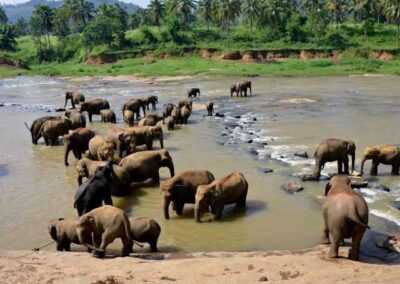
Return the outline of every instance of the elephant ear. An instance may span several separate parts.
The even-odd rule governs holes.
[[[55,224],[51,224],[49,227],[49,231],[50,235],[52,238],[52,239],[56,241],[58,239],[57,236],[57,231],[56,226]]]
[[[331,186],[330,182],[328,182],[325,187],[325,196],[327,196],[331,188]]]

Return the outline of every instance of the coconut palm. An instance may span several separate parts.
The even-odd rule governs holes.
[[[75,26],[77,31],[80,32],[82,31],[89,21],[89,20],[93,18],[94,10],[94,4],[90,2],[83,0],[65,0],[64,2],[64,6],[68,9],[69,13],[70,16]]]
[[[262,1],[258,0],[244,0],[242,6],[242,11],[243,13],[247,19],[249,21],[251,30],[252,30],[255,22],[258,21],[260,14],[261,7],[260,6]]]
[[[214,19],[215,13],[214,9],[215,7],[212,0],[201,0],[199,3],[199,14],[200,16],[204,21],[207,25],[207,28],[210,29],[210,25],[213,21]]]
[[[152,0],[149,5],[148,8],[149,15],[151,19],[152,24],[158,26],[160,26],[162,19],[164,15],[165,7],[163,1],[159,0]]]
[[[348,1],[344,0],[328,0],[326,6],[327,4],[327,8],[334,16],[334,20],[336,27],[337,28],[338,28],[340,23],[342,22],[345,15],[348,11],[349,7],[348,5]]]
[[[397,25],[397,29],[396,40],[397,48],[399,48],[400,25],[400,0],[386,0],[384,1],[385,13],[386,17]]]

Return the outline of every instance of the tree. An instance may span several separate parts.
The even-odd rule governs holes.
[[[148,8],[148,13],[150,17],[150,20],[153,25],[160,26],[161,24],[161,22],[164,16],[165,11],[165,7],[163,1],[159,0],[152,0],[149,5]]]
[[[42,44],[41,37],[44,35],[45,39],[46,49],[50,49],[51,45],[50,38],[50,34],[52,30],[53,26],[52,20],[54,15],[53,10],[48,6],[44,5],[40,5],[35,8],[32,14],[31,21],[31,27],[32,33],[38,40],[39,47],[41,50]]]
[[[395,23],[396,23],[397,27],[396,42],[397,48],[399,48],[400,25],[400,0],[385,0],[384,3],[385,9],[385,13],[387,18]]]
[[[260,2],[262,1],[256,0],[245,0],[243,1],[242,10],[248,21],[249,21],[251,30],[253,29],[253,26],[256,21],[258,21],[258,19],[260,15]]]
[[[54,14],[53,21],[53,27],[54,35],[64,38],[70,34],[69,19],[69,15],[68,11],[65,7],[61,7],[61,8],[56,9]]]
[[[362,21],[363,25],[364,35],[368,42],[368,34],[373,31],[374,25],[374,14],[373,16],[376,0],[353,0],[354,2],[354,9],[355,13],[358,18],[358,20]]]
[[[15,51],[16,49],[17,42],[16,41],[16,35],[14,27],[10,25],[4,24],[0,24],[0,49],[2,50]]]
[[[64,2],[64,6],[67,10],[70,18],[72,19],[73,23],[75,26],[75,31],[80,32],[84,29],[88,22],[93,18],[94,10],[94,4],[90,2],[83,0],[65,0]]]
[[[201,0],[199,3],[199,14],[202,19],[207,25],[208,31],[210,28],[210,26],[214,19],[215,13],[213,2],[212,0]]]
[[[290,0],[266,0],[261,7],[261,12],[260,21],[262,25],[267,25],[271,27],[273,31],[280,33],[284,33],[286,29],[287,23],[289,20],[293,11],[293,2]]]
[[[166,3],[168,15],[171,17],[176,17],[180,22],[183,28],[188,28],[193,20],[194,20],[194,16],[193,14],[196,7],[195,1],[191,0],[170,0]]]
[[[8,18],[3,7],[1,5],[0,8],[0,24],[7,24],[8,20]]]
[[[29,26],[25,19],[23,18],[18,18],[18,19],[14,26],[14,29],[17,37],[19,36],[23,36],[28,34],[29,32]]]
[[[327,8],[334,16],[334,20],[336,28],[337,29],[338,28],[340,23],[343,21],[344,17],[348,11],[349,6],[348,5],[348,1],[344,0],[328,0],[327,4]]]
[[[216,17],[219,23],[224,29],[228,29],[233,22],[240,16],[241,10],[241,4],[240,0],[219,0],[221,1],[216,1],[216,8],[215,6],[216,13]]]
[[[302,3],[307,16],[307,20],[306,29],[317,41],[321,41],[326,33],[326,28],[329,24],[329,20],[328,13],[326,9],[326,0],[303,0]]]

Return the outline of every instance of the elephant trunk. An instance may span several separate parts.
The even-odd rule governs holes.
[[[83,176],[82,178],[81,174],[79,174],[77,179],[79,187],[81,184],[82,186]]]
[[[170,218],[169,213],[169,207],[171,202],[171,198],[169,196],[165,196],[164,198],[164,202],[163,206],[164,210],[164,215],[165,219],[169,219]]]
[[[171,158],[168,162],[168,165],[167,166],[170,172],[171,177],[174,177],[175,176],[174,165],[172,160]]]
[[[355,170],[355,153],[352,153],[351,158],[352,156],[352,174]]]
[[[159,139],[161,148],[163,149],[164,147],[164,143],[163,134],[161,134]]]
[[[71,146],[70,142],[66,142],[68,143],[65,145],[64,162],[65,166],[69,166],[68,159],[69,153],[71,150]]]
[[[200,211],[200,207],[198,203],[196,202],[194,211],[195,217],[196,222],[199,222],[200,224],[201,220]]]
[[[316,158],[315,161],[315,165],[314,172],[313,174],[314,178],[319,179],[320,177],[322,167],[321,164],[321,160],[318,158]]]

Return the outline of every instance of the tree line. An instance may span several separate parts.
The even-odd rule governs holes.
[[[227,33],[239,27],[243,27],[242,36],[236,37],[245,41],[255,32],[265,35],[262,40],[282,40],[290,42],[319,42],[326,41],[339,47],[345,43],[341,29],[344,22],[352,22],[360,26],[366,39],[375,32],[375,27],[380,24],[395,24],[397,28],[396,41],[399,46],[400,26],[400,0],[217,0],[152,0],[147,8],[128,14],[119,4],[111,5],[103,4],[96,9],[91,2],[84,0],[65,0],[63,6],[53,9],[45,5],[36,6],[29,21],[20,19],[14,24],[9,24],[4,10],[0,7],[0,50],[15,50],[17,46],[16,37],[29,34],[33,37],[39,61],[68,60],[80,49],[91,50],[99,46],[105,46],[111,49],[120,49],[143,45],[149,45],[169,42],[177,45],[196,44],[196,39],[209,40],[217,40],[220,33]],[[126,31],[141,28],[142,36],[141,43],[126,39]],[[157,37],[148,26],[160,27],[160,33]]]

